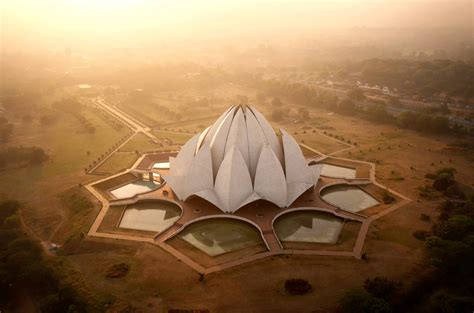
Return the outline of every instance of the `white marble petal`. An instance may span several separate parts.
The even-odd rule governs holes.
[[[215,177],[222,161],[223,161],[225,154],[225,149],[228,135],[234,117],[235,107],[233,107],[217,127],[212,138],[210,142],[212,160],[213,162],[213,169],[214,175]]]
[[[241,154],[239,149],[233,146],[228,152],[222,162],[217,175],[214,188],[223,206],[221,209],[225,212],[235,212],[253,192],[253,188],[251,178],[246,164]]]
[[[186,176],[186,180],[184,182],[185,187],[184,192],[184,197],[186,198],[195,193],[203,190],[212,189],[214,184],[211,155],[209,146],[206,146],[199,150],[187,172]]]
[[[291,205],[300,195],[314,185],[313,175],[306,162],[299,146],[295,140],[285,131],[281,129],[284,154],[285,170],[288,191],[287,200],[287,206]]]
[[[270,145],[275,154],[278,158],[283,165],[284,158],[283,155],[283,151],[281,143],[276,134],[274,130],[268,122],[264,117],[259,111],[252,107],[250,107],[251,112],[252,111],[260,125],[261,128],[265,136],[267,141]]]
[[[274,203],[280,207],[285,207],[287,200],[287,186],[284,172],[278,159],[268,144],[267,144],[262,147],[256,171],[254,188],[256,193],[264,199]]]
[[[196,145],[199,139],[199,133],[198,135],[193,136],[190,140],[183,145],[180,151],[173,162],[174,164],[172,171],[173,175],[181,176],[185,174],[191,163],[195,155]]]
[[[248,141],[249,159],[249,166],[250,172],[252,179],[255,179],[255,175],[257,167],[258,160],[263,146],[267,142],[262,130],[260,126],[253,113],[247,108],[246,119],[246,124]]]
[[[236,111],[227,138],[225,150],[225,153],[228,153],[231,148],[235,146],[239,149],[244,160],[249,167],[249,148],[247,134],[247,129],[245,121],[243,109],[240,106]]]

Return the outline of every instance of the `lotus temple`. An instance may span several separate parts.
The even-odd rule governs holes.
[[[178,151],[169,151],[144,154],[127,170],[85,186],[103,205],[89,232],[89,236],[144,242],[158,246],[203,275],[276,255],[297,255],[336,256],[360,259],[364,257],[364,242],[371,222],[391,212],[409,201],[405,196],[378,183],[375,178],[375,165],[368,162],[346,159],[320,153],[317,147],[310,147],[298,142],[284,129],[275,129],[258,110],[251,106],[236,105],[231,107],[218,118],[215,123],[194,136]],[[318,152],[307,157],[302,149]]]

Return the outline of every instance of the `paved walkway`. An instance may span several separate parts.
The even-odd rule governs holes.
[[[107,112],[113,116],[119,119],[128,125],[131,129],[137,133],[140,132],[153,140],[157,141],[157,137],[151,132],[151,128],[146,126],[141,122],[124,112],[115,106],[111,105],[101,98],[98,98],[93,100],[96,104],[102,108]]]

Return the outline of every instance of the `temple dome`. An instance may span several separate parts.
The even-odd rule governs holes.
[[[319,178],[319,172],[313,172],[307,164],[299,146],[292,136],[280,128],[281,136],[277,135],[267,120],[252,106],[233,106],[220,116],[214,124],[195,136],[186,143],[175,158],[170,158],[170,175],[163,177],[180,200],[184,201],[194,194],[212,203],[224,212],[234,212],[245,205],[259,199],[267,200],[282,208],[291,205],[300,195],[313,186]]]

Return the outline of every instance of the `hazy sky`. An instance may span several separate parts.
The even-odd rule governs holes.
[[[272,39],[296,33],[315,33],[329,27],[351,27],[355,26],[378,27],[472,27],[473,0],[364,0],[299,1],[287,0],[272,1],[268,0],[116,0],[4,0],[2,6],[2,44],[10,50],[20,47],[59,46],[69,46],[74,47],[85,45],[108,46],[130,44],[144,40],[180,40],[190,38],[230,38],[237,39],[250,36]]]

